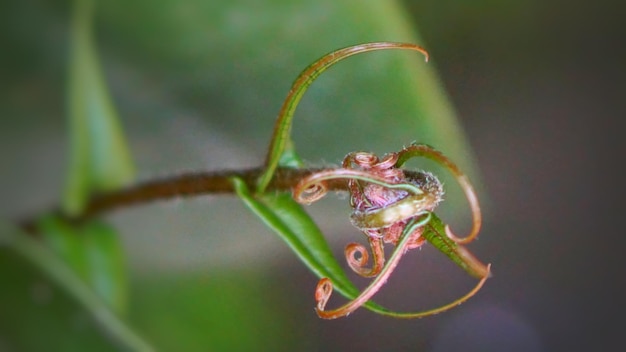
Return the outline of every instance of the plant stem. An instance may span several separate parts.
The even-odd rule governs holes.
[[[212,194],[234,194],[235,191],[230,179],[236,177],[244,181],[248,189],[256,189],[257,180],[264,171],[262,167],[249,169],[200,172],[187,173],[160,179],[147,180],[123,189],[96,195],[91,198],[79,216],[70,216],[64,213],[59,207],[53,208],[51,212],[69,221],[78,222],[121,208],[148,203],[155,201]],[[328,168],[278,168],[268,186],[266,192],[290,192],[304,178],[311,174],[330,169]],[[325,185],[328,191],[348,191],[347,181],[341,179],[325,180]],[[41,213],[19,221],[20,229],[32,234],[36,232],[35,223]],[[406,174],[417,173],[414,171],[404,170]]]
[[[77,216],[71,216],[64,214],[60,207],[53,208],[51,212],[68,220],[79,222],[120,208],[147,203],[159,200],[164,200],[182,197],[190,197],[211,194],[234,194],[234,189],[230,180],[233,176],[243,180],[248,188],[255,189],[257,179],[262,172],[262,168],[253,168],[253,169],[200,172],[186,173],[165,178],[143,181],[129,187],[110,192],[95,195],[89,200],[81,214]],[[269,191],[289,191],[303,178],[322,169],[307,169],[279,168],[268,187]],[[21,220],[18,225],[28,233],[35,233],[35,222],[39,214]],[[347,185],[345,181],[340,180],[335,182],[328,182],[328,188],[334,190],[347,190]]]
[[[181,197],[187,197],[211,194],[227,194],[236,193],[230,178],[237,177],[243,180],[250,189],[255,189],[256,181],[263,170],[260,168],[242,170],[229,170],[213,172],[201,172],[191,173],[139,183],[133,186],[113,192],[99,195],[91,199],[81,217],[91,217],[115,209],[136,204]],[[303,169],[281,168],[271,183],[268,190],[275,191],[289,191],[303,178],[321,169]],[[336,182],[328,186],[334,189],[346,189],[345,182]]]

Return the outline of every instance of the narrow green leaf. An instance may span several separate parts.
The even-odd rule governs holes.
[[[459,266],[472,276],[476,278],[484,278],[489,272],[488,268],[471,254],[465,247],[457,244],[445,235],[445,226],[439,217],[437,217],[433,212],[432,218],[428,225],[427,225],[423,234],[424,238]]]
[[[298,256],[308,268],[319,277],[334,277],[333,282],[339,291],[346,294],[356,294],[356,289],[351,283],[333,256],[330,248],[314,222],[303,210],[300,205],[293,201],[290,195],[286,193],[278,193],[274,195],[265,195],[255,198],[247,188],[245,184],[241,179],[233,178],[233,182],[237,194],[251,211],[261,218],[265,224],[277,233]]]
[[[126,184],[132,179],[134,173],[128,149],[126,145],[116,111],[109,95],[97,55],[92,32],[92,23],[94,4],[93,0],[76,0],[72,29],[72,49],[70,54],[68,92],[68,108],[71,136],[71,158],[68,182],[63,204],[64,210],[70,214],[77,214],[82,210],[89,195],[94,192],[114,189]]]
[[[303,210],[300,204],[296,203],[288,193],[266,194],[255,198],[247,188],[244,182],[236,177],[232,181],[239,197],[243,200],[244,204],[270,228],[285,241],[307,267],[320,278],[326,277],[332,281],[335,289],[348,299],[353,299],[359,295],[359,291],[350,281],[334,257],[328,244],[317,226],[307,213]],[[377,313],[385,314],[389,311],[370,301],[363,306]]]
[[[107,304],[118,314],[123,314],[126,308],[128,292],[125,262],[118,236],[113,228],[97,220],[92,221],[79,227],[72,226],[60,219],[51,216],[47,216],[38,222],[39,228],[51,250],[84,282]]]

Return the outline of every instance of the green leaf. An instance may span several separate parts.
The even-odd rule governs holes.
[[[249,147],[253,154],[262,158],[276,117],[293,81],[303,69],[324,54],[349,45],[382,40],[413,43],[429,48],[418,32],[400,1],[365,1],[356,6],[352,0],[321,0],[313,2],[270,0],[261,3],[250,0],[221,1],[185,0],[159,2],[159,6],[148,0],[126,1],[112,0],[99,3],[98,25],[103,27],[102,43],[112,57],[126,64],[136,76],[124,81],[132,84],[119,86],[120,93],[128,97],[129,109],[139,112],[134,117],[151,129],[178,116],[206,119],[208,127],[237,144]],[[472,152],[435,69],[440,56],[432,55],[430,63],[425,64],[422,55],[410,52],[383,51],[354,56],[331,68],[311,85],[300,102],[291,135],[300,156],[313,163],[336,163],[348,152],[360,150],[382,154],[397,150],[413,141],[433,145],[457,162],[478,187],[479,181],[472,163]],[[462,193],[454,188],[446,192],[452,206],[461,205]],[[179,137],[204,143],[207,137],[183,132]],[[447,184],[453,179],[444,174],[442,181]],[[151,88],[144,89],[147,78]],[[451,214],[464,215],[451,209]]]
[[[100,328],[122,349],[136,351],[153,351],[154,349],[145,341],[123,320],[116,314],[109,307],[85,282],[68,264],[48,247],[28,235],[13,229],[17,234],[12,236],[9,247],[0,247],[0,264],[15,262],[11,255],[16,252],[38,271],[42,272],[54,283],[55,289],[60,288],[91,315]],[[18,310],[0,306],[0,311],[4,312],[8,311],[11,316],[16,316],[22,324],[29,319],[22,316],[26,311],[33,310],[23,305]],[[24,296],[25,290],[19,293],[17,299],[11,291],[5,294],[5,290],[0,290],[0,302],[4,305],[5,299],[19,300],[19,296]],[[61,323],[67,313],[63,310],[68,307],[57,307],[52,313],[57,323]],[[35,311],[30,318],[35,317],[36,323],[46,316],[42,311],[42,307],[36,307]],[[8,328],[18,335],[33,327],[29,325],[16,328],[12,326]],[[70,339],[64,338],[60,340],[56,337],[57,341],[66,345]],[[73,314],[73,331],[76,331],[76,314]],[[65,231],[68,227],[63,228],[59,227],[55,231]],[[65,306],[71,304],[64,297]],[[4,325],[0,318],[0,329]],[[8,228],[0,227],[3,232]],[[51,221],[45,226],[51,226]],[[2,264],[0,269],[6,269]],[[27,345],[33,346],[32,342]],[[7,274],[12,275],[9,271]]]
[[[120,315],[126,311],[128,291],[128,281],[126,275],[125,261],[121,245],[117,234],[114,229],[98,220],[93,220],[78,227],[72,226],[64,221],[52,216],[47,216],[40,220],[38,224],[47,244],[54,253],[111,308]]]
[[[166,274],[150,277],[139,277],[133,286],[134,297],[139,298],[133,301],[133,322],[163,351],[205,352],[212,351],[297,351],[304,350],[302,342],[309,338],[308,322],[312,317],[302,317],[304,309],[300,306],[294,313],[288,290],[283,290],[274,286],[275,282],[267,277],[264,266],[258,266],[254,268],[246,267],[241,270],[227,270],[212,272],[209,278],[206,272]],[[302,326],[294,328],[294,320]]]
[[[335,259],[328,244],[317,226],[307,213],[303,210],[300,204],[296,203],[288,193],[265,194],[257,197],[253,196],[241,179],[233,178],[232,180],[237,194],[248,208],[255,214],[270,228],[281,237],[307,267],[320,278],[329,278],[333,283],[335,289],[348,299],[353,299],[359,295],[358,289],[352,284],[339,264]],[[363,305],[373,311],[381,313],[388,312],[383,308],[371,301]]]
[[[115,109],[108,92],[98,59],[92,33],[93,0],[75,0],[75,10],[72,27],[72,47],[69,65],[68,103],[71,137],[71,161],[67,187],[63,205],[66,212],[70,214],[78,214],[83,208],[88,197],[94,192],[111,190],[127,184],[132,178],[134,171]]]
[[[116,230],[107,224],[100,221],[91,221],[81,229],[81,234],[88,272],[87,273],[88,281],[90,285],[94,290],[113,310],[119,314],[125,314],[128,301],[128,282],[125,257],[122,245]]]
[[[84,247],[82,237],[79,231],[55,216],[47,215],[38,221],[38,229],[44,238],[45,242],[54,253],[84,281],[87,282],[88,276],[87,264],[84,251]]]
[[[435,247],[468,273],[472,276],[480,279],[485,277],[489,272],[488,268],[471,254],[465,247],[457,244],[445,235],[445,226],[439,217],[437,217],[433,212],[431,220],[426,227],[422,236]]]
[[[70,294],[66,287],[63,287],[32,261],[16,252],[13,246],[0,246],[0,334],[2,338],[2,351],[84,351],[103,352],[120,350],[120,346],[102,326],[89,317],[90,311],[83,306],[80,301]],[[12,235],[16,241],[22,235],[16,231]],[[6,234],[0,229],[0,235]]]
[[[331,250],[317,226],[304,210],[291,197],[289,193],[279,193],[254,197],[240,178],[233,178],[233,183],[237,194],[251,211],[262,219],[264,223],[283,239],[309,269],[319,277],[332,277],[337,289],[344,294],[353,294],[357,292],[356,288],[351,284],[343,271],[332,255]]]

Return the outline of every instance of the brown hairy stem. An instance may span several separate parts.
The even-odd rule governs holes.
[[[131,186],[114,191],[94,195],[89,201],[80,215],[76,216],[68,216],[58,207],[54,207],[45,213],[56,215],[73,222],[80,222],[121,208],[183,197],[192,197],[205,195],[234,194],[234,189],[230,179],[236,177],[242,179],[250,189],[255,189],[258,178],[264,170],[262,167],[248,169],[196,172],[186,173],[159,179],[155,179],[139,182]],[[328,168],[278,168],[266,191],[290,192],[301,180],[313,174],[328,170]],[[36,232],[35,223],[43,213],[39,213],[25,218],[17,222],[22,230],[32,234]],[[348,191],[348,183],[345,179],[325,180],[326,191]],[[419,172],[406,170],[407,174],[418,174]]]
[[[70,221],[79,222],[111,211],[130,206],[183,197],[190,197],[214,194],[234,194],[234,189],[230,179],[236,177],[241,179],[253,190],[256,186],[256,182],[263,169],[259,167],[250,169],[197,172],[186,173],[159,179],[154,179],[140,182],[125,188],[95,195],[89,200],[81,214],[77,216],[69,216],[63,213],[60,207],[52,208],[48,213],[54,214]],[[279,168],[268,186],[268,191],[289,191],[303,178],[312,174],[326,169],[309,169]],[[41,214],[35,214],[18,222],[21,228],[27,232],[32,233],[36,232],[35,223]],[[330,190],[347,190],[347,183],[342,180],[327,183]]]
[[[183,197],[190,197],[214,194],[233,194],[234,190],[230,178],[235,177],[241,178],[252,190],[256,187],[256,182],[264,169],[260,167],[251,169],[199,172],[187,173],[164,178],[144,181],[128,187],[114,191],[93,196],[89,201],[81,214],[75,217],[66,216],[59,207],[53,208],[50,212],[71,221],[82,221],[111,211],[130,206]],[[268,191],[290,191],[304,178],[310,175],[328,169],[312,169],[278,168],[268,187]],[[18,222],[21,228],[30,233],[35,232],[35,222],[41,214],[36,214]],[[348,186],[346,180],[329,180],[325,184],[328,190],[337,191],[348,191]]]

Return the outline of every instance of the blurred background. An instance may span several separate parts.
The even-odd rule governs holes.
[[[313,84],[296,113],[293,138],[304,159],[313,166],[338,165],[345,154],[353,150],[394,151],[415,140],[430,143],[453,157],[470,173],[481,189],[485,220],[480,239],[469,246],[479,259],[492,264],[494,276],[474,298],[449,312],[419,320],[405,321],[382,317],[362,309],[343,319],[325,322],[315,315],[313,293],[317,280],[290,250],[234,197],[204,197],[160,203],[115,212],[106,218],[120,233],[129,272],[128,323],[159,350],[327,351],[562,351],[617,350],[623,345],[625,280],[622,230],[617,219],[624,214],[622,177],[618,170],[626,151],[619,137],[624,130],[623,16],[610,4],[556,1],[285,1],[109,1],[97,3],[95,27],[99,57],[141,180],[192,171],[258,166],[262,162],[275,116],[296,75],[319,56],[341,47],[367,41],[410,41],[427,47],[433,59],[426,65],[416,53],[382,52],[353,57],[326,72]],[[0,147],[2,218],[12,219],[47,208],[61,197],[68,160],[66,98],[71,2],[27,0],[0,3]],[[74,301],[34,268],[3,251],[0,312],[0,350],[110,350],[116,348]],[[406,312],[445,304],[470,289],[476,282],[434,249],[427,247],[409,254],[376,299],[385,305]],[[349,223],[345,197],[329,197],[309,208],[343,264],[342,249],[347,242],[364,239]],[[456,196],[453,182],[446,182],[451,191],[441,216],[461,232],[469,228],[465,200]],[[329,303],[331,307],[343,301],[338,297]],[[367,283],[354,278],[360,288]]]

